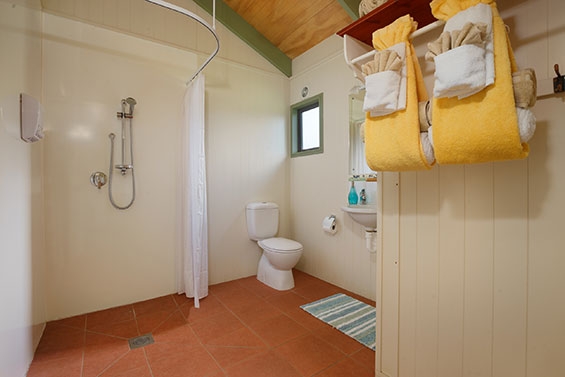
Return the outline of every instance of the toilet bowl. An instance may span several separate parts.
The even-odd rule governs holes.
[[[263,251],[258,266],[257,279],[263,283],[277,290],[287,290],[294,288],[294,281],[292,272],[292,268],[297,264],[302,254],[303,248],[301,244],[293,240],[280,237],[275,237],[278,231],[278,221],[279,211],[277,203],[268,202],[259,202],[255,203],[249,203],[246,208],[246,217],[248,233],[250,240],[258,241],[258,245]]]
[[[258,244],[263,251],[258,267],[257,279],[267,285],[278,290],[287,290],[294,288],[294,281],[292,272],[292,268],[297,264],[303,252],[303,248],[301,244],[295,241],[284,238],[276,237],[259,241]]]

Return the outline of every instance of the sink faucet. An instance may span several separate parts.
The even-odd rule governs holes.
[[[360,192],[360,204],[367,204],[367,198],[366,194],[365,189],[362,189]]]

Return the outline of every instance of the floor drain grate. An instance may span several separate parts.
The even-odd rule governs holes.
[[[151,334],[145,334],[128,340],[129,346],[129,347],[132,351],[134,349],[143,347],[147,345],[155,343],[154,342],[154,340]]]

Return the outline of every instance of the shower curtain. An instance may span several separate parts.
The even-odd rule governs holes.
[[[206,184],[205,149],[205,79],[203,74],[199,74],[188,86],[184,98],[184,116],[181,134],[180,195],[180,219],[179,244],[177,283],[177,292],[194,298],[194,307],[199,308],[199,299],[208,296],[208,236]]]

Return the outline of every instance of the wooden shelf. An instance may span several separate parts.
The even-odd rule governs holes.
[[[418,28],[421,28],[437,20],[432,14],[429,0],[389,0],[379,7],[336,33],[340,36],[348,35],[371,46],[372,46],[372,36],[373,32],[386,26],[393,22],[400,17],[409,14],[418,22]]]

